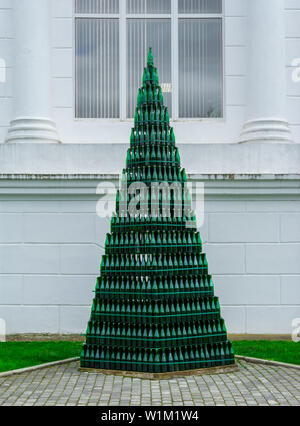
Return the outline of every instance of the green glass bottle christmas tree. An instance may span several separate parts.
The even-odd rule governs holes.
[[[202,250],[201,238],[196,228],[196,220],[186,186],[186,172],[180,165],[180,159],[173,130],[170,126],[168,110],[165,105],[150,47],[148,59],[143,78],[143,86],[139,90],[135,118],[130,140],[126,168],[123,172],[121,187],[117,194],[116,213],[111,220],[111,233],[107,235],[101,267],[86,333],[86,340],[80,358],[82,368],[160,373],[230,365],[235,363],[232,347],[228,340],[224,321],[221,317],[219,301],[215,296],[212,278],[208,273],[206,257]]]

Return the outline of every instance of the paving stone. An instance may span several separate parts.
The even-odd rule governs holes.
[[[99,373],[78,372],[78,362],[74,362],[41,370],[0,378],[0,406],[108,406],[172,405],[189,406],[221,406],[228,405],[257,406],[300,406],[300,371],[290,369],[259,364],[253,364],[242,361],[240,370],[235,372],[217,375],[190,376],[188,377],[154,381],[117,376],[110,376]]]

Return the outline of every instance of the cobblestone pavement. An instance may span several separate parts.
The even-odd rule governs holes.
[[[242,361],[239,371],[225,374],[194,376],[164,380],[149,380],[116,376],[109,376],[97,373],[78,372],[78,361],[45,369],[0,378],[0,406],[15,405],[37,406],[44,405],[50,406],[57,405],[125,406],[152,405],[162,406],[181,405],[191,406],[216,405],[300,405],[300,370],[256,364],[252,364]]]

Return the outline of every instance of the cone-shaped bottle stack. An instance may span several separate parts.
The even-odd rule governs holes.
[[[196,219],[193,212],[189,193],[186,189],[186,172],[180,165],[180,158],[173,130],[170,126],[168,109],[164,105],[162,90],[159,85],[158,75],[150,48],[147,64],[143,77],[143,86],[139,89],[134,124],[131,134],[126,167],[123,171],[121,187],[117,194],[116,213],[111,220],[111,231],[106,238],[105,249],[86,333],[86,339],[81,356],[81,367],[88,368],[159,373],[229,365],[235,362],[231,344],[227,339],[227,333],[224,321],[221,317],[219,301],[215,295],[212,277],[208,273],[206,257],[202,250],[201,238],[196,229]]]

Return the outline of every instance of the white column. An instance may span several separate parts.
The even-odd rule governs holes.
[[[248,10],[248,22],[247,29],[248,33],[247,54],[247,119],[240,138],[240,142],[271,142],[284,143],[293,142],[286,117],[286,82],[285,59],[285,39],[284,0],[248,0],[247,4]]]
[[[15,98],[14,113],[14,117],[11,122],[7,137],[5,142],[15,142],[54,143],[59,141],[55,123],[51,118],[51,19],[50,0],[14,0],[14,11],[15,47],[14,56],[15,60],[14,65],[14,94]]]

